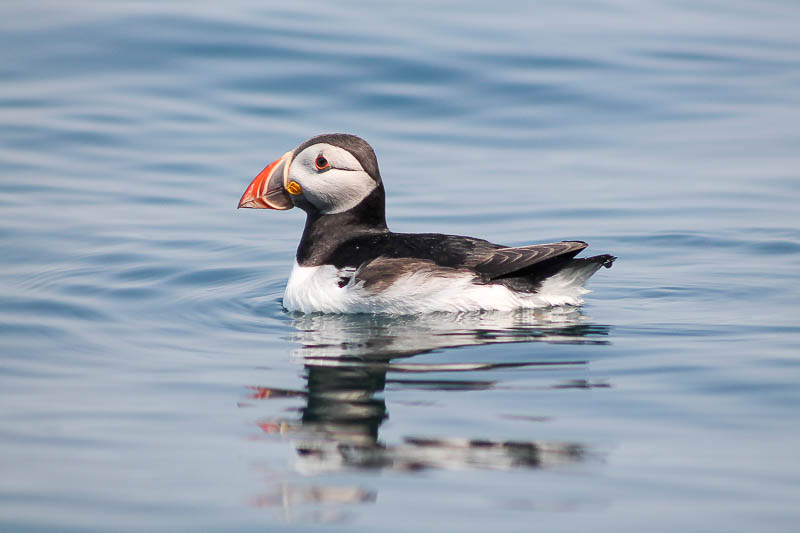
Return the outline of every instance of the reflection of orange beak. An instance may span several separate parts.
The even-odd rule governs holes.
[[[239,201],[238,208],[274,209],[279,210],[291,209],[294,205],[286,189],[286,184],[288,176],[288,170],[294,153],[290,150],[279,159],[266,167],[254,178]]]

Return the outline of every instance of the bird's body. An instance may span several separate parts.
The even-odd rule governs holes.
[[[253,181],[240,201],[240,207],[260,207],[286,209],[296,205],[304,209],[308,215],[293,269],[284,294],[283,305],[287,310],[305,312],[410,314],[443,311],[507,310],[560,305],[580,305],[585,281],[602,266],[610,267],[615,257],[607,255],[576,259],[575,255],[588,246],[582,241],[571,241],[520,247],[507,247],[476,238],[450,235],[393,233],[386,227],[384,190],[374,153],[366,142],[352,135],[332,134],[313,138],[266,168]]]

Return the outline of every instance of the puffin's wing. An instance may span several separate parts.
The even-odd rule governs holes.
[[[474,270],[491,280],[512,277],[519,277],[529,275],[543,268],[572,259],[575,255],[588,246],[584,241],[563,241],[561,242],[518,247],[509,247],[493,249],[490,256],[475,266]]]
[[[397,258],[379,257],[361,265],[354,273],[355,281],[362,283],[363,287],[374,292],[381,292],[392,286],[398,279],[409,276],[413,274],[425,277],[438,277],[445,278],[455,275],[460,272],[468,274],[469,270],[462,270],[438,265],[433,261],[424,259],[408,258]]]

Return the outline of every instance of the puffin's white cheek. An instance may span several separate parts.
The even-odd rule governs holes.
[[[310,201],[325,214],[333,214],[346,211],[354,207],[373,191],[377,185],[365,171],[349,171],[334,169],[319,175],[305,187]]]

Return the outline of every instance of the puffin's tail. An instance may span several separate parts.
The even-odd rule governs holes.
[[[575,267],[581,269],[585,269],[589,270],[591,266],[589,277],[601,267],[610,268],[618,257],[608,254],[604,254],[585,258],[573,259],[571,264],[566,268]]]
[[[585,283],[594,273],[602,267],[610,268],[617,257],[607,254],[585,258],[571,259],[568,263],[553,274],[541,281],[538,292],[543,295],[562,296],[577,298],[589,291],[584,288]]]
[[[572,277],[576,285],[583,286],[590,277],[602,267],[611,268],[614,262],[617,258],[610,253],[586,258],[581,258],[573,259],[556,275],[562,275],[566,277]]]

